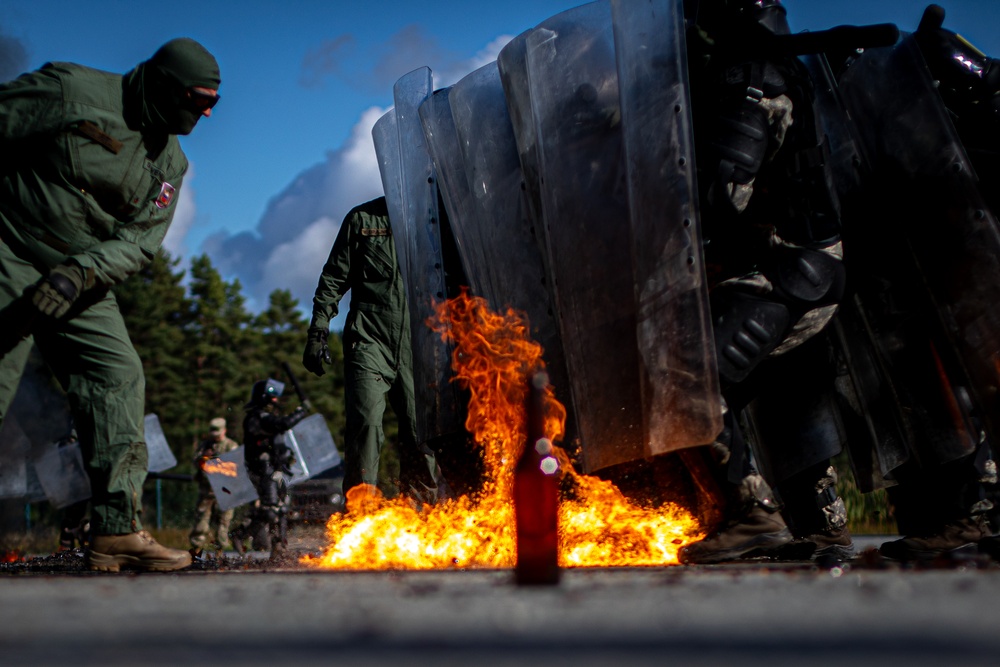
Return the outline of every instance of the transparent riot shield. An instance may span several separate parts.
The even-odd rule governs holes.
[[[156,414],[147,414],[144,420],[144,430],[149,459],[148,471],[152,473],[162,472],[171,468],[177,464],[177,460],[170,448]]]
[[[319,414],[313,414],[301,421],[284,434],[285,444],[291,448],[295,454],[295,463],[292,468],[292,475],[288,483],[291,486],[310,478],[337,465],[342,461],[324,417]]]
[[[722,410],[701,242],[694,154],[682,0],[655,0],[645,3],[611,0],[631,232],[631,252],[636,304],[636,332],[648,454],[658,454],[711,442],[722,429]]]
[[[11,414],[5,418],[0,434],[0,498],[24,498],[27,491],[27,461],[31,448],[30,441],[19,424],[15,415]]]
[[[469,243],[464,232],[475,214],[472,209],[472,197],[466,177],[450,103],[451,87],[436,91],[419,106],[419,114],[428,148],[433,160],[439,186],[450,224],[454,232],[457,249],[464,272],[469,278],[469,286],[474,294],[483,295],[482,286],[476,276],[475,268],[484,264],[486,258],[477,252],[477,248]]]
[[[859,220],[851,220],[857,267],[866,280],[857,289],[881,360],[904,415],[910,444],[922,461],[946,462],[972,453],[980,440],[980,429],[995,441],[998,436],[998,361],[1000,346],[1000,314],[995,305],[1000,299],[1000,233],[995,212],[990,210],[980,191],[976,176],[911,34],[892,47],[867,50],[840,78],[840,90],[850,111],[873,173],[867,191],[853,211]]]
[[[390,221],[403,220],[400,163],[400,154],[395,110],[390,110],[375,123],[372,131],[374,144],[380,169],[380,174],[389,214]],[[401,224],[398,230],[395,225],[393,231],[396,247],[397,257],[404,283],[407,282],[408,270],[408,260],[407,253],[409,246],[406,226]]]
[[[32,463],[45,497],[56,508],[63,508],[91,497],[91,488],[89,479],[86,473],[80,444],[76,441],[69,442],[61,441],[48,444],[33,460]]]
[[[28,460],[26,468],[26,481],[25,502],[32,503],[46,501],[48,497],[45,490],[42,485],[37,471],[32,460]]]
[[[893,484],[890,473],[909,459],[905,422],[890,379],[882,363],[862,304],[855,295],[840,304],[837,316],[831,324],[831,338],[838,360],[849,372],[836,377],[834,393],[837,413],[845,435],[851,463],[858,486],[864,494]],[[835,189],[840,199],[850,201],[858,198],[871,171],[865,152],[857,137],[857,129],[849,116],[835,76],[826,57],[822,55],[809,55],[802,58],[811,77],[815,94],[814,106],[828,147],[828,160]],[[803,467],[816,461],[803,459],[814,446],[776,453],[774,468],[795,471],[802,468],[788,465],[790,457],[803,462]],[[849,236],[847,254],[849,266],[855,253]],[[817,440],[830,442],[834,439],[821,437]],[[829,459],[833,454],[818,452]],[[847,223],[850,228],[852,216],[848,215]],[[853,277],[850,267],[847,274]]]
[[[636,342],[636,318],[621,120],[610,7],[606,2],[596,2],[563,12],[527,35],[526,59],[531,105],[537,137],[542,216],[546,231],[551,280],[581,439],[582,467],[586,472],[646,457],[644,421],[638,377],[639,358]]]
[[[257,500],[258,494],[248,476],[245,465],[245,447],[241,445],[235,449],[205,461],[202,466],[202,470],[205,474],[216,498],[220,510],[229,510]]]
[[[551,300],[538,235],[525,192],[517,147],[497,64],[493,62],[469,74],[455,85],[450,96],[451,105],[465,177],[471,192],[474,215],[452,226],[463,236],[472,256],[482,258],[469,269],[469,276],[493,309],[499,312],[512,307],[527,314],[533,340],[542,345],[550,379],[558,396],[570,409],[568,379],[562,346]],[[573,438],[573,415],[568,415],[568,437]]]
[[[546,227],[542,224],[541,191],[538,169],[537,136],[532,112],[526,58],[527,40],[532,30],[518,35],[507,44],[498,55],[497,64],[519,157],[522,178],[521,187],[525,195],[529,216],[535,223],[536,240],[546,267],[546,276],[551,274],[548,265]]]
[[[437,177],[428,150],[418,112],[419,106],[431,95],[431,72],[426,66],[407,74],[396,82],[394,89],[397,160],[400,187],[398,193],[386,192],[394,233],[401,227],[402,244],[397,243],[397,252],[406,256],[403,278],[406,283],[411,326],[417,437],[423,443],[440,436],[461,432],[463,427],[457,389],[451,382],[451,348],[424,323],[433,313],[433,304],[446,298],[445,275],[438,203]],[[381,165],[392,164],[391,143],[387,125],[375,137]],[[391,174],[383,174],[383,184],[391,180]]]

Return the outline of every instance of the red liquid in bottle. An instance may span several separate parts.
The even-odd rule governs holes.
[[[527,436],[524,451],[515,468],[514,489],[517,547],[516,579],[519,584],[555,584],[559,582],[558,550],[559,465],[551,443],[544,433],[544,412],[545,390],[548,384],[547,374],[540,372],[530,377],[527,401]]]

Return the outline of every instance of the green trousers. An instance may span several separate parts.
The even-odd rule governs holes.
[[[144,438],[144,399],[145,383],[141,362],[130,340],[113,294],[109,292],[93,291],[84,294],[63,319],[57,321],[38,317],[31,326],[33,336],[19,341],[8,336],[0,347],[0,426],[15,395],[33,340],[42,356],[68,396],[92,489],[92,534],[132,533],[142,529],[140,518],[142,487],[148,468],[148,454]],[[36,266],[18,256],[10,246],[0,240],[0,320],[7,331],[23,325],[32,312],[30,308],[22,308],[25,289],[39,281],[42,275]]]
[[[348,349],[345,353],[345,393],[346,415],[344,492],[361,483],[377,485],[380,455],[385,438],[382,423],[387,400],[397,415],[399,428],[400,479],[402,486],[437,490],[437,466],[432,451],[417,446],[415,429],[415,407],[412,369],[405,364],[398,370],[387,368],[380,354]]]

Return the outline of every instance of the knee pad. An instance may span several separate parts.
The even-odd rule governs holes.
[[[712,307],[715,343],[720,377],[725,381],[734,384],[742,381],[782,341],[790,324],[790,313],[785,305],[740,292],[729,292],[712,296]]]
[[[802,306],[806,311],[818,305],[840,302],[844,291],[845,273],[842,261],[834,256],[818,250],[798,247],[787,247],[778,249],[776,258],[765,273],[772,283],[777,294],[794,306]]]

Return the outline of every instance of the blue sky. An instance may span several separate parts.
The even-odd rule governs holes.
[[[254,307],[259,307],[273,288],[288,288],[306,307],[343,214],[353,205],[381,193],[370,135],[371,124],[391,106],[392,83],[402,74],[425,64],[435,72],[437,85],[447,85],[493,58],[507,39],[580,2],[572,0],[426,0],[422,2],[313,0],[173,1],[169,3],[136,3],[129,0],[4,0],[0,18],[0,75],[12,76],[50,60],[67,60],[121,73],[150,56],[160,44],[175,36],[190,36],[204,43],[219,59],[223,78],[220,106],[182,142],[192,166],[174,226],[165,245],[183,258],[206,251],[227,277],[240,277]],[[914,29],[927,2],[911,0],[785,0],[793,30],[820,29],[850,23],[894,22],[906,31]],[[989,54],[1000,56],[1000,2],[993,0],[939,0],[947,11],[946,23]]]

